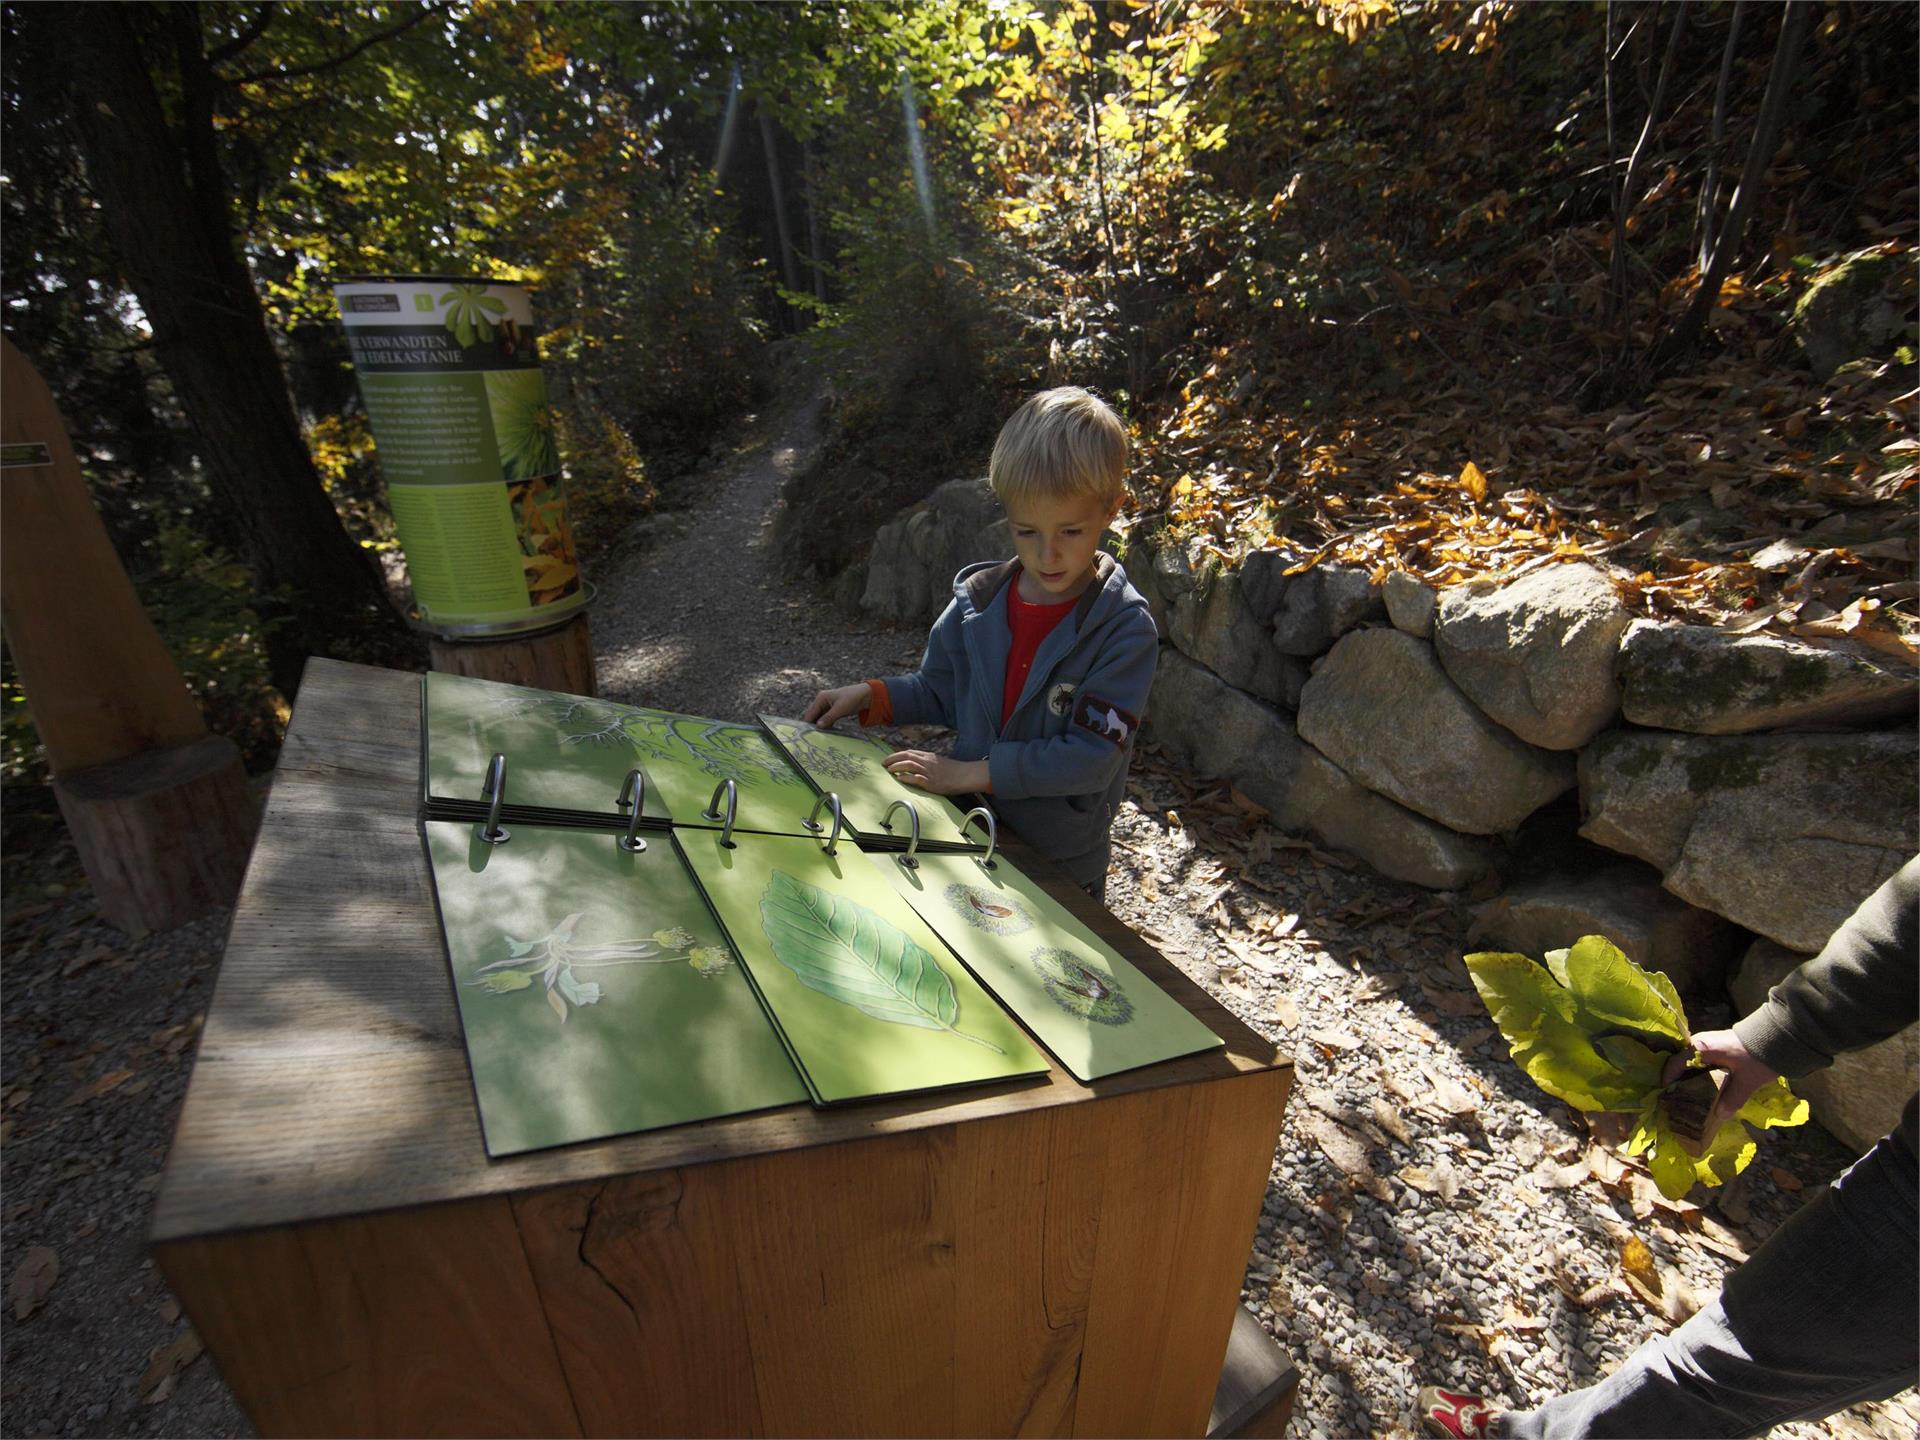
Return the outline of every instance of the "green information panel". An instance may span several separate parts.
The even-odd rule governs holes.
[[[906,900],[1077,1079],[1086,1080],[1221,1046],[1223,1041],[1003,857],[986,864],[972,856],[921,854],[914,869],[890,860],[875,860]]]
[[[905,811],[890,811],[901,800],[913,805],[919,816],[920,845],[938,848],[973,848],[984,843],[984,833],[976,833],[972,843],[961,833],[965,814],[947,797],[908,787],[883,767],[893,748],[876,739],[817,727],[798,720],[762,715],[758,719],[819,793],[834,792],[840,797],[844,821],[863,844],[903,842],[908,836],[910,823]]]
[[[809,1095],[726,940],[666,836],[651,836],[640,854],[622,850],[618,834],[521,826],[503,844],[486,845],[471,822],[428,821],[425,832],[487,1150],[497,1156],[806,1101]]]
[[[567,515],[553,418],[536,352],[530,299],[519,285],[429,277],[379,277],[344,281],[334,288],[415,596],[428,625],[450,635],[502,634],[553,625],[586,603]]]
[[[844,840],[830,856],[818,839],[743,834],[729,847],[716,831],[675,830],[673,837],[733,941],[816,1100],[821,1104],[1048,1073],[1044,1057],[899,895],[883,869],[896,863],[889,857],[869,857]]]

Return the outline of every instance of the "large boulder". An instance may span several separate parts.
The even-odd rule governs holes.
[[[1512,883],[1501,896],[1482,907],[1473,928],[1481,938],[1475,947],[1516,951],[1537,958],[1548,950],[1569,946],[1586,934],[1604,935],[1638,965],[1665,973],[1683,993],[1718,998],[1727,983],[1729,967],[1750,936],[1721,917],[1686,904],[1662,889],[1660,873],[1634,861],[1598,852],[1603,858],[1576,871],[1540,875]]]
[[[1454,830],[1484,836],[1513,829],[1531,812],[1575,784],[1573,757],[1531,747],[1488,718],[1449,679],[1428,643],[1395,630],[1382,628],[1352,632],[1339,641],[1304,687],[1297,720],[1300,735],[1361,784]]]
[[[1906,324],[1902,309],[1887,293],[1888,282],[1897,275],[1904,261],[1879,252],[1853,255],[1814,281],[1796,303],[1788,327],[1816,375],[1823,380],[1851,360],[1881,355]]]
[[[1670,892],[1793,949],[1815,952],[1854,908],[1916,852],[1916,794],[1920,773],[1912,731],[1851,734],[1703,737],[1621,730],[1601,736],[1580,755],[1579,772],[1584,837],[1655,865]]]
[[[1300,740],[1286,715],[1240,691],[1172,648],[1163,647],[1148,711],[1148,734],[1177,760],[1206,776],[1231,779],[1244,793],[1268,810],[1273,823],[1285,832],[1312,835],[1332,847],[1352,853],[1384,875],[1436,889],[1454,889],[1471,883],[1486,870],[1492,855],[1486,844],[1454,833],[1355,783],[1330,761]]]
[[[1630,620],[1610,580],[1590,565],[1575,563],[1549,567],[1498,588],[1457,587],[1442,594],[1434,629],[1434,647],[1449,677],[1486,713],[1523,740],[1548,750],[1576,750],[1612,721],[1620,700],[1613,675],[1618,643]]]
[[[1734,734],[1781,728],[1801,729],[1855,726],[1915,715],[1918,674],[1854,652],[1771,635],[1729,635],[1711,627],[1635,621],[1621,641],[1618,666],[1622,716],[1633,724],[1708,735]]]
[[[1326,652],[1341,636],[1368,622],[1387,618],[1380,588],[1365,570],[1324,563],[1288,580],[1279,595],[1273,617],[1273,643],[1282,654],[1308,658]]]
[[[881,527],[871,548],[861,606],[870,612],[900,623],[927,622],[938,616],[952,597],[952,580],[959,570],[971,562],[1005,559],[1013,553],[1004,514],[986,479],[959,479],[940,486],[927,499]]]
[[[1231,685],[1266,700],[1283,703],[1293,696],[1295,704],[1306,673],[1305,661],[1280,653],[1272,644],[1269,625],[1285,585],[1281,575],[1285,562],[1275,551],[1252,552],[1238,568],[1227,569],[1215,563],[1201,569],[1172,603],[1166,633],[1182,653],[1202,664]]]
[[[1898,1125],[1903,1107],[1916,1088],[1916,1073],[1920,1071],[1920,1025],[1910,1024],[1892,1037],[1866,1048],[1839,1055],[1830,1067],[1790,1081],[1792,1088],[1810,1103],[1815,1117],[1831,1134],[1861,1153]],[[1736,1013],[1743,1015],[1763,1004],[1771,988],[1809,957],[1761,938],[1752,945],[1738,965],[1729,987]]]

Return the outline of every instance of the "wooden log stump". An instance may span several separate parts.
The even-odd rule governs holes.
[[[436,671],[594,698],[598,694],[588,617],[583,612],[560,627],[535,634],[490,639],[430,640],[430,667]]]
[[[234,904],[258,824],[258,809],[249,793],[238,749],[227,737],[207,735],[199,740],[56,776],[51,784],[94,887],[103,917],[132,937],[181,925],[213,909]]]

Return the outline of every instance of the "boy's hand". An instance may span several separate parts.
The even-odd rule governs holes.
[[[856,716],[872,703],[872,686],[862,682],[852,685],[818,692],[800,719],[807,723],[830,727],[841,719],[851,715]]]
[[[904,783],[931,793],[948,795],[974,792],[987,793],[990,788],[990,771],[988,761],[959,761],[927,751],[906,750],[894,753],[883,762],[886,768]]]
[[[1703,1139],[1709,1141],[1722,1123],[1731,1119],[1757,1090],[1778,1077],[1777,1073],[1753,1056],[1734,1030],[1697,1032],[1691,1037],[1692,1049],[1669,1057],[1662,1078],[1669,1084],[1686,1072],[1690,1056],[1697,1055],[1705,1068],[1725,1072],[1717,1096],[1702,1131]]]

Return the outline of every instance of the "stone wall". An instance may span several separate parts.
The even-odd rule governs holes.
[[[1920,781],[1915,725],[1920,676],[1876,654],[1833,645],[1630,618],[1606,573],[1584,562],[1555,563],[1435,592],[1414,577],[1321,564],[1291,576],[1280,554],[1261,551],[1229,570],[1204,545],[1136,534],[1124,562],[1166,641],[1147,717],[1147,738],[1202,775],[1232,780],[1282,827],[1353,855],[1387,876],[1436,889],[1492,888],[1476,926],[1481,946],[1534,953],[1600,932],[1698,998],[1725,1000],[1730,966],[1759,936],[1783,953],[1812,954],[1859,902],[1920,848]],[[883,531],[868,568],[867,607],[904,621],[931,618],[961,563],[1009,553],[983,481],[955,481]],[[1866,1109],[1890,1126],[1911,1087],[1871,1098]],[[1835,1125],[1850,1141],[1880,1122],[1849,1115]]]

